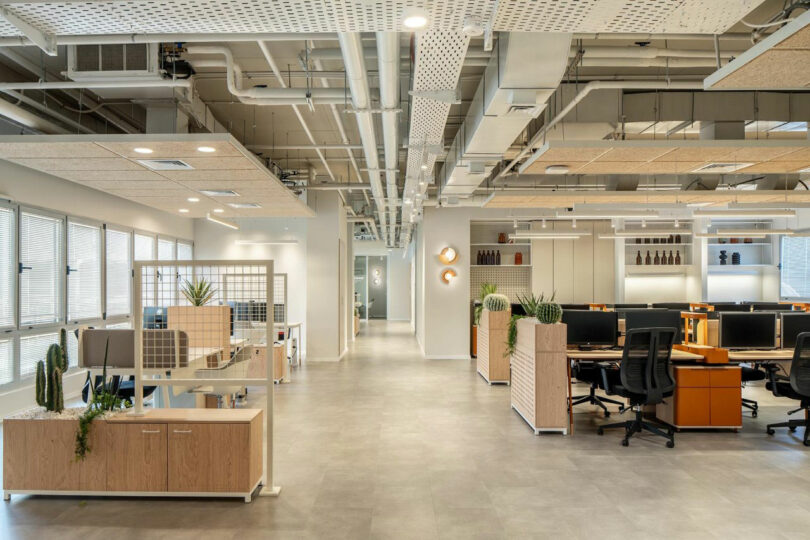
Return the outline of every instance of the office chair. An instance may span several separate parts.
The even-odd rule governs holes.
[[[754,367],[741,366],[741,379],[744,387],[746,383],[764,380],[768,375],[763,371]],[[751,410],[752,412],[752,417],[756,418],[758,415],[758,401],[746,398],[742,398],[742,406]]]
[[[624,427],[625,435],[621,444],[628,447],[630,437],[644,430],[667,439],[666,447],[674,448],[674,432],[672,428],[643,420],[642,406],[662,403],[664,398],[673,395],[675,383],[670,372],[670,359],[676,331],[670,328],[642,328],[629,330],[626,334],[620,369],[610,369],[609,364],[601,364],[603,383],[608,395],[621,395],[630,401],[630,408],[635,410],[635,419],[613,424],[600,425],[596,433],[603,435],[605,429]]]
[[[797,337],[789,376],[777,374],[778,366],[769,366],[769,382],[765,385],[776,397],[785,397],[800,401],[800,407],[787,413],[789,415],[802,411],[806,414],[803,419],[792,420],[767,425],[767,433],[772,436],[775,432],[775,428],[787,427],[791,432],[795,432],[798,427],[804,427],[803,445],[810,446],[810,332],[802,332]]]
[[[591,384],[589,394],[585,395],[573,396],[570,398],[572,401],[571,406],[575,406],[583,403],[587,403],[598,406],[603,409],[605,418],[610,417],[610,412],[605,404],[607,403],[614,404],[619,406],[619,412],[623,412],[624,408],[624,403],[616,400],[596,395],[595,391],[602,386],[602,379],[601,368],[598,364],[578,362],[574,365],[572,374],[577,380]]]

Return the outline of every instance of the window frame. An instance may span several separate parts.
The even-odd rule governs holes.
[[[67,264],[67,215],[61,214],[34,206],[20,204],[17,211],[18,217],[16,234],[17,250],[17,267],[21,264],[22,235],[22,218],[24,213],[32,214],[59,220],[61,224],[61,248],[59,252],[60,259],[57,265],[57,272],[59,276],[59,287],[57,296],[59,304],[57,309],[58,316],[56,321],[36,324],[22,324],[22,296],[20,292],[21,274],[18,269],[16,284],[17,324],[18,330],[29,329],[43,329],[42,333],[46,333],[45,329],[64,326],[67,322],[67,274],[66,270]]]
[[[103,299],[103,305],[102,320],[106,322],[122,322],[131,320],[133,307],[132,298],[134,282],[134,244],[135,232],[133,228],[121,226],[115,224],[105,223],[103,226],[104,231],[103,238],[103,253],[102,283],[104,292]],[[130,270],[129,274],[130,284],[130,300],[129,313],[125,315],[118,314],[110,316],[108,313],[107,296],[107,232],[110,230],[121,233],[126,233],[129,237],[129,258]]]
[[[0,331],[6,332],[18,329],[20,325],[19,284],[19,236],[20,210],[18,205],[6,199],[0,199],[0,207],[10,210],[14,218],[13,229],[9,237],[13,243],[11,251],[12,264],[11,269],[13,276],[11,294],[14,300],[10,303],[12,307],[12,325],[0,326]]]
[[[89,219],[74,217],[67,214],[65,235],[66,239],[64,256],[65,260],[65,278],[66,284],[65,295],[65,324],[79,324],[91,321],[104,320],[104,316],[106,309],[105,301],[106,297],[105,269],[106,263],[106,243],[105,225],[103,222]],[[69,286],[70,282],[67,270],[69,259],[69,227],[70,223],[99,228],[99,274],[100,312],[99,317],[92,317],[80,319],[67,319],[70,312],[70,293]]]

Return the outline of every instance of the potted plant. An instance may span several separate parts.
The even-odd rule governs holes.
[[[217,352],[206,356],[206,367],[211,368],[217,368],[221,363],[230,359],[230,330],[231,322],[230,305],[210,305],[218,292],[206,278],[199,278],[192,281],[186,280],[180,288],[180,292],[191,305],[187,306],[168,306],[167,311],[167,328],[187,332],[190,347],[212,349]]]
[[[510,380],[508,355],[504,354],[505,342],[511,311],[510,299],[505,295],[494,293],[486,296],[481,304],[483,308],[479,319],[478,332],[478,339],[479,343],[477,361],[477,372],[490,384],[498,382],[507,384]]]
[[[480,284],[478,299],[474,302],[473,323],[471,331],[471,354],[473,357],[477,357],[478,327],[480,318],[483,307],[483,301],[487,295],[497,293],[497,285],[487,282]]]

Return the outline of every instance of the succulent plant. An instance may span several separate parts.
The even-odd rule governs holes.
[[[37,363],[36,370],[36,387],[35,385],[36,400],[39,405],[45,407],[47,411],[61,412],[64,408],[64,401],[62,383],[62,379],[63,371],[62,366],[66,356],[59,344],[52,344],[48,349],[45,362],[41,360]]]
[[[489,294],[484,298],[483,303],[483,307],[489,311],[505,311],[509,308],[510,304],[509,298],[504,295],[495,293],[497,294]]]
[[[188,301],[194,306],[203,306],[211,300],[217,291],[211,287],[211,284],[206,279],[202,278],[193,282],[186,280],[185,281],[181,288],[181,292]]]
[[[540,323],[547,324],[553,324],[558,323],[561,319],[563,311],[559,303],[551,302],[541,302],[538,306],[536,314],[536,317]]]

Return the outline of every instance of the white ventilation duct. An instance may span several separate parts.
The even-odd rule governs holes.
[[[545,108],[546,102],[559,84],[566,69],[571,43],[571,34],[553,33],[528,33],[516,32],[501,35],[470,106],[467,116],[450,148],[441,177],[444,185],[441,194],[467,196],[474,192],[533,118],[537,117]]]
[[[396,233],[395,228],[397,211],[397,207],[394,203],[398,198],[396,173],[398,162],[399,143],[398,138],[398,116],[395,110],[398,106],[400,81],[399,76],[399,37],[397,32],[377,32],[378,62],[380,93],[380,100],[383,111],[382,116],[385,162],[386,183],[388,203],[388,217],[389,223],[388,240],[390,245],[394,245]]]

